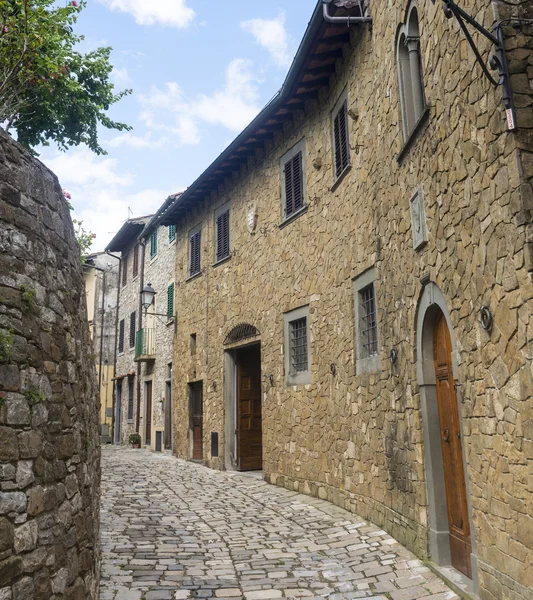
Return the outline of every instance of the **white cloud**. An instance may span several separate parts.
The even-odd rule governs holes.
[[[209,95],[201,94],[193,98],[187,98],[180,86],[175,82],[167,82],[163,89],[154,86],[148,95],[139,96],[143,108],[140,117],[148,128],[172,133],[180,144],[187,145],[199,144],[200,138],[199,126],[202,121],[214,125],[221,125],[232,131],[239,132],[256,116],[260,109],[258,102],[257,76],[253,73],[251,61],[244,59],[234,59],[228,66],[226,73],[226,80],[223,88]]]
[[[150,25],[159,24],[179,28],[185,28],[191,23],[194,18],[195,14],[194,10],[187,6],[187,0],[98,0],[112,11],[118,11],[127,13],[132,15],[137,23],[141,25]]]
[[[289,36],[285,27],[285,22],[286,18],[285,13],[281,11],[276,19],[254,19],[242,22],[241,27],[254,36],[258,44],[266,48],[280,67],[285,67],[289,65],[291,61],[291,57],[289,53]]]
[[[115,85],[120,87],[129,85],[133,82],[127,68],[119,68],[114,66],[110,76],[111,80]]]
[[[168,139],[165,137],[154,139],[151,133],[149,132],[143,136],[137,136],[131,133],[127,132],[118,135],[106,142],[106,145],[116,148],[118,147],[125,146],[137,149],[152,148],[156,148],[164,146]]]

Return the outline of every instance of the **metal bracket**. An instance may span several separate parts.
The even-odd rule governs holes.
[[[514,130],[516,127],[516,118],[509,73],[506,56],[502,22],[496,23],[494,27],[494,34],[487,30],[470,15],[461,8],[452,0],[443,0],[444,4],[443,8],[445,16],[449,19],[455,17],[475,55],[477,61],[481,67],[485,75],[492,85],[501,87],[508,125],[508,130]],[[494,45],[494,54],[489,61],[489,65],[492,70],[497,70],[499,76],[498,81],[492,76],[487,67],[468,30],[466,23],[472,26]],[[434,5],[436,0],[431,0]]]

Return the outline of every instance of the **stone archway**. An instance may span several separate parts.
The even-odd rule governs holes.
[[[450,333],[452,348],[451,354],[453,377],[457,382],[458,376],[458,355],[454,331],[444,295],[435,283],[429,282],[423,289],[418,305],[416,325],[417,376],[420,392],[423,429],[425,470],[427,486],[429,526],[429,554],[431,561],[442,567],[451,566],[450,535],[441,436],[434,356],[434,334],[437,321],[443,317],[446,321]],[[471,560],[474,593],[478,590],[475,532],[471,526],[472,547]],[[472,517],[467,466],[463,450],[463,460],[468,508],[468,517],[471,525]],[[457,397],[461,434],[462,439],[461,400],[459,391]]]

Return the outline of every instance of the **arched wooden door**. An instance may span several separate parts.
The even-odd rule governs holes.
[[[450,334],[445,318],[442,313],[436,321],[434,333],[434,356],[440,428],[450,537],[451,558],[452,566],[470,578],[472,577],[470,556],[472,549],[463,458],[459,413],[452,367],[452,347]]]

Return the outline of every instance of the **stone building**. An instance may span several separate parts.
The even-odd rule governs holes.
[[[0,598],[4,600],[97,599],[99,584],[99,531],[100,445],[98,423],[98,389],[87,321],[82,266],[69,210],[57,178],[28,152],[0,131]]]
[[[531,600],[533,585],[533,322],[532,318],[533,30],[529,23],[506,20],[504,30],[518,127],[509,132],[500,89],[486,80],[456,21],[447,19],[439,3],[375,0],[365,13],[373,23],[327,22],[319,1],[281,92],[181,196],[163,205],[153,225],[176,225],[177,243],[175,302],[178,314],[174,352],[175,454],[220,469],[263,469],[267,481],[329,500],[372,520],[483,600]],[[531,17],[531,6],[465,0],[461,5],[489,29],[499,19]],[[325,2],[328,15],[358,17],[357,2]],[[474,40],[485,58],[492,51],[489,41],[476,34]]]
[[[111,439],[113,411],[114,359],[119,267],[119,261],[116,257],[103,253],[95,253],[87,257],[83,266],[89,327],[92,343],[92,354],[95,360],[100,393],[100,431],[102,443],[111,443]]]
[[[117,327],[117,348],[115,398],[115,443],[127,443],[130,433],[139,432],[144,445],[158,451],[172,448],[172,398],[171,391],[174,325],[174,286],[176,239],[175,227],[152,227],[149,217],[128,220],[108,246],[108,252],[121,252],[120,288]],[[155,293],[154,302],[146,309],[141,304],[141,290],[150,285]]]

